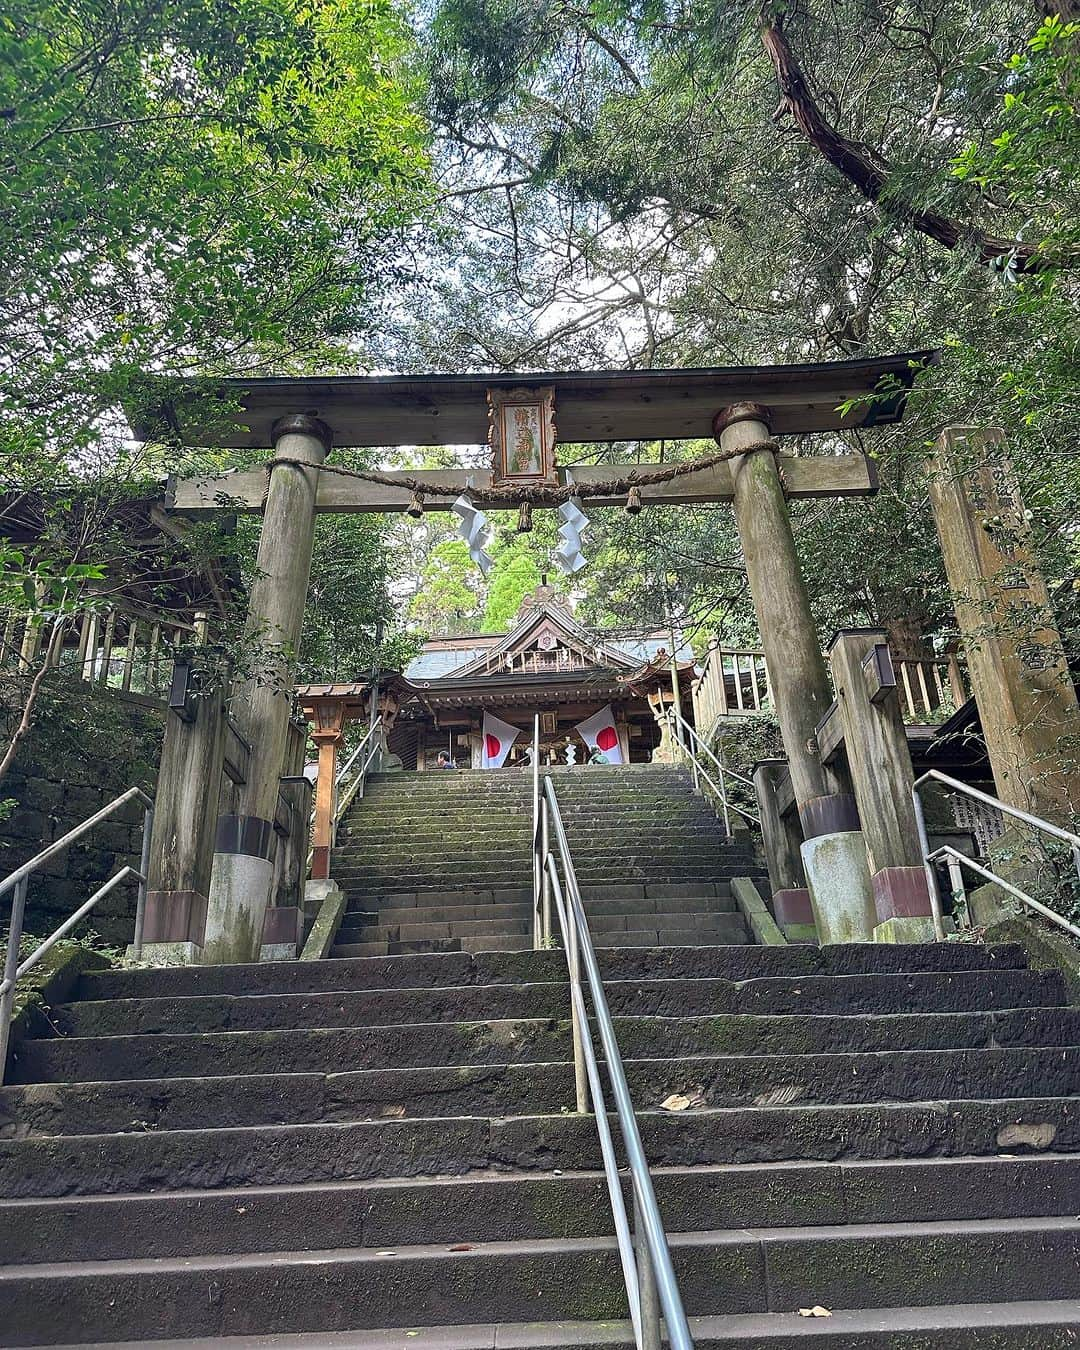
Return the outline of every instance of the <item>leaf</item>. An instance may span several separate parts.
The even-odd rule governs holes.
[[[799,1316],[804,1317],[823,1318],[833,1316],[832,1312],[819,1304],[812,1307],[799,1309]]]
[[[670,1095],[660,1103],[661,1109],[673,1112],[683,1111],[690,1107],[690,1098],[681,1094],[676,1093]]]
[[[754,1098],[753,1103],[754,1107],[768,1107],[788,1105],[804,1097],[807,1090],[805,1086],[790,1084],[767,1090]]]

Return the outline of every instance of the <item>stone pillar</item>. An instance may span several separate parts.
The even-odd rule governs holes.
[[[839,839],[840,835],[858,835],[858,825],[818,752],[816,729],[831,705],[831,692],[807,590],[796,551],[782,482],[775,457],[766,444],[770,437],[770,412],[759,405],[746,403],[724,408],[714,420],[714,432],[722,450],[747,450],[731,459],[735,514],[764,653],[774,707],[780,726],[805,839],[802,852],[821,941],[870,940],[874,924],[873,902],[861,839]],[[833,840],[827,848],[821,838]]]
[[[224,763],[227,715],[223,688],[216,684],[200,690],[197,673],[188,660],[175,663],[155,796],[155,814],[151,840],[141,960],[157,965],[197,962],[201,956],[210,882],[214,835]]]
[[[998,794],[1005,801],[1063,826],[1080,806],[1080,709],[1042,576],[1035,559],[1029,523],[1001,428],[950,427],[943,432],[936,446],[930,482],[930,496],[974,695]]]
[[[219,817],[203,956],[204,962],[221,963],[257,960],[273,881],[274,820],[292,709],[293,665],[301,634],[312,557],[318,472],[331,442],[330,429],[313,416],[299,415],[280,419],[272,431],[276,456],[300,462],[276,465],[270,475],[257,559],[257,576],[252,588],[247,632],[259,670],[241,689],[234,703],[240,730],[252,748],[247,781],[239,791],[235,812]]]
[[[828,652],[844,736],[844,747],[867,849],[878,924],[899,922],[911,941],[933,941],[930,901],[912,798],[914,776],[891,656],[884,629],[843,630],[834,637]]]

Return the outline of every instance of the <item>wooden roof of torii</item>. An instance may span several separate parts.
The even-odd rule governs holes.
[[[271,428],[279,417],[300,413],[314,414],[331,427],[338,446],[449,445],[484,443],[488,434],[487,389],[554,386],[558,436],[561,443],[604,443],[628,440],[711,438],[715,412],[736,402],[756,402],[771,408],[773,434],[811,433],[899,421],[917,369],[938,359],[934,351],[920,351],[838,362],[664,370],[236,378],[217,381],[177,379],[154,380],[152,397],[124,408],[137,440],[179,435],[186,445],[241,448],[271,446]],[[872,402],[857,402],[885,390],[885,396]]]

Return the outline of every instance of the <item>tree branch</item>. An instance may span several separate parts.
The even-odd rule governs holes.
[[[828,122],[814,99],[801,68],[784,34],[781,19],[764,15],[761,31],[762,42],[774,66],[781,97],[781,108],[789,113],[813,147],[868,199],[950,249],[966,245],[972,247],[983,264],[989,265],[1006,256],[1014,259],[1018,271],[1038,272],[1050,264],[1035,246],[1013,239],[990,236],[969,223],[963,223],[921,208],[888,189],[891,172],[889,163],[865,146],[846,138]]]

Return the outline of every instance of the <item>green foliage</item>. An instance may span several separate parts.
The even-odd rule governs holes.
[[[1074,505],[1080,489],[1075,446],[1080,434],[1076,237],[1080,215],[1076,33],[1057,19],[1038,24],[1026,0],[884,8],[868,0],[814,0],[774,8],[824,118],[889,169],[882,203],[872,205],[821,154],[780,103],[775,69],[761,43],[759,7],[598,2],[557,14],[503,0],[444,0],[435,22],[431,57],[437,111],[446,132],[440,171],[452,185],[442,246],[464,258],[437,284],[421,325],[399,324],[387,348],[420,365],[514,369],[693,366],[835,359],[885,351],[943,347],[944,362],[922,373],[901,426],[790,441],[785,449],[812,454],[858,447],[875,454],[881,487],[868,501],[792,503],[797,542],[823,638],[840,624],[884,624],[903,655],[927,654],[931,637],[950,637],[954,622],[927,497],[926,453],[945,424],[1004,425],[1033,520],[1036,546],[1072,649],[1077,652],[1072,581],[1080,568]],[[589,566],[573,580],[589,620],[643,627],[663,622],[668,603],[698,646],[711,632],[732,643],[754,643],[757,629],[729,509],[590,511]],[[1042,245],[1056,266],[1035,274],[987,268],[964,242],[975,232]],[[957,221],[962,245],[951,252],[916,230],[904,205]],[[597,456],[653,461],[703,449],[642,443],[606,448]]]
[[[423,630],[437,634],[469,631],[474,625],[481,611],[480,574],[470,560],[466,544],[460,538],[444,538],[432,547],[418,579],[418,588],[409,605],[409,618]]]
[[[1080,183],[1075,169],[1080,161],[1080,67],[1076,51],[1080,36],[1080,23],[1066,23],[1058,14],[1047,18],[1023,50],[1006,63],[1008,87],[1003,96],[996,134],[988,144],[971,142],[957,158],[952,169],[958,179],[975,184],[981,191],[1001,194],[1027,217],[1021,232],[1028,241],[1037,243],[1048,264],[1035,286],[1046,293],[1060,285],[1060,269],[1075,265],[1080,244]],[[1014,284],[1019,280],[1015,265],[1006,260],[1005,265]]]
[[[541,570],[534,551],[530,546],[528,535],[512,536],[511,542],[493,551],[494,567],[490,580],[483,617],[483,627],[490,631],[508,630],[516,617],[523,599],[541,583]]]

